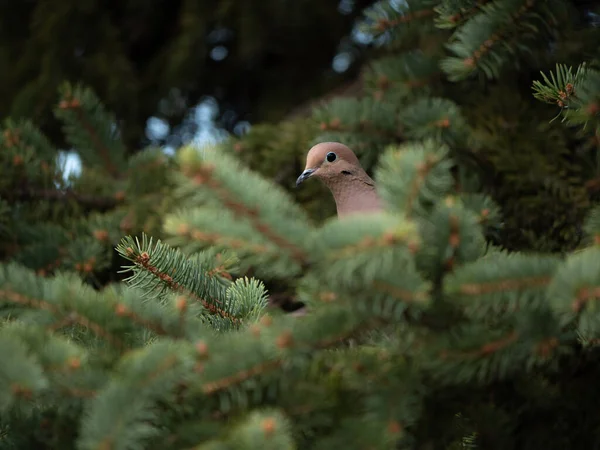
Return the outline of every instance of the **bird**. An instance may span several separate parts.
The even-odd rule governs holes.
[[[358,213],[374,213],[382,210],[382,203],[377,193],[374,182],[364,170],[354,152],[344,144],[337,142],[323,142],[315,145],[308,151],[305,168],[296,181],[296,187],[298,187],[309,178],[317,178],[327,186],[335,200],[338,218],[343,218]]]

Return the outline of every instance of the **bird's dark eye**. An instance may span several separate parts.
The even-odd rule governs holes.
[[[326,160],[329,162],[331,162],[335,161],[337,157],[335,153],[333,152],[328,152],[326,156]]]

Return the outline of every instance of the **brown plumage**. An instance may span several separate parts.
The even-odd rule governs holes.
[[[338,217],[344,217],[351,214],[360,213],[376,212],[382,209],[380,200],[377,194],[374,182],[362,168],[358,159],[351,149],[341,143],[331,142],[324,142],[314,146],[308,151],[305,169],[296,182],[296,187],[309,178],[318,178],[328,187],[332,194],[336,203]]]

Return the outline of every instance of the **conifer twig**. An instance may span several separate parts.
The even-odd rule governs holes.
[[[552,281],[552,277],[541,277],[528,277],[511,280],[503,280],[491,282],[477,283],[467,283],[460,286],[458,290],[461,295],[475,295],[475,296],[497,292],[509,291],[513,290],[524,289],[535,287],[540,287],[548,284]]]
[[[378,19],[374,27],[377,32],[381,33],[398,26],[404,24],[411,22],[415,20],[426,18],[433,16],[435,13],[435,9],[425,9],[423,10],[416,11],[413,13],[408,13],[394,19],[390,19],[382,18]]]
[[[115,308],[117,315],[131,319],[134,322],[154,332],[159,335],[168,335],[169,333],[165,330],[163,326],[157,323],[151,322],[139,316],[132,311],[125,305],[121,304],[117,304]]]
[[[484,344],[475,350],[465,351],[451,351],[445,350],[441,352],[440,357],[444,359],[452,358],[456,359],[465,358],[481,358],[497,352],[515,343],[519,337],[519,335],[516,331],[512,331],[505,336],[490,342]]]
[[[381,280],[375,280],[373,283],[373,287],[378,291],[382,292],[402,301],[408,303],[421,302],[427,300],[428,296],[427,293],[419,291],[415,293],[410,291],[406,289],[401,288],[385,282]]]
[[[236,373],[232,375],[213,382],[207,383],[204,385],[202,389],[205,394],[213,394],[235,384],[240,383],[252,377],[268,371],[273,370],[279,367],[283,364],[283,360],[274,360],[272,361],[262,362],[248,369]]]
[[[492,47],[496,46],[498,42],[502,41],[513,30],[507,26],[504,30],[493,34],[476,50],[475,50],[471,56],[463,59],[463,64],[468,67],[475,67],[480,59],[485,55],[489,53]],[[511,25],[518,21],[527,13],[532,10],[536,3],[536,0],[530,0],[513,15],[513,21],[510,22]]]
[[[76,97],[69,100],[63,100],[59,105],[59,109],[69,109],[75,112],[80,123],[88,135],[91,141],[103,160],[105,168],[110,175],[116,177],[120,174],[117,168],[113,163],[109,155],[109,151],[103,143],[94,127],[87,119],[86,117],[80,101]]]
[[[222,203],[236,215],[248,218],[254,229],[263,235],[273,243],[281,248],[288,250],[296,261],[302,265],[308,261],[308,257],[303,250],[271,229],[269,225],[259,220],[257,211],[248,207],[235,199],[235,197],[212,175],[213,169],[210,165],[204,164],[196,170],[192,177],[194,181],[199,184],[204,184],[210,187],[219,198]]]
[[[150,256],[147,252],[143,252],[139,255],[133,256],[133,254],[130,255],[135,263],[154,275],[166,284],[174,292],[182,293],[188,295],[201,303],[208,311],[221,317],[230,320],[234,323],[239,324],[241,320],[213,304],[189,291],[182,285],[178,283],[169,275],[160,271],[158,268],[150,263]],[[217,299],[211,299],[216,303],[222,303]]]
[[[281,367],[284,362],[284,358],[261,362],[247,369],[242,370],[218,380],[204,384],[202,389],[205,394],[213,394],[223,390],[233,385],[238,384],[255,376]],[[329,348],[347,340],[360,333],[366,331],[379,327],[385,321],[379,318],[362,321],[355,326],[338,335],[330,336],[322,340],[312,343],[306,343],[310,348],[316,350],[321,350]],[[289,347],[293,345],[293,337],[291,331],[285,331],[279,334],[277,347]]]

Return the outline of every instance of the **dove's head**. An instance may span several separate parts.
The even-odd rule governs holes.
[[[351,149],[341,143],[331,142],[325,142],[314,145],[309,151],[307,155],[305,169],[296,181],[296,187],[309,178],[319,178],[327,185],[335,184],[339,180],[354,176],[363,171],[361,167],[358,159]]]

